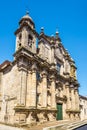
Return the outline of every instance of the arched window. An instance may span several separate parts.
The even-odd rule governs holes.
[[[36,74],[36,78],[39,82],[41,79],[40,74],[37,70]]]
[[[28,38],[28,43],[29,47],[32,47],[32,44],[33,38],[29,33]]]

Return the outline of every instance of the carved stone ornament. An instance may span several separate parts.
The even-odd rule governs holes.
[[[60,59],[63,59],[63,55],[61,53],[60,49],[57,47],[55,50],[55,56]]]

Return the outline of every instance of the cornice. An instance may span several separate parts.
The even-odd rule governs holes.
[[[12,66],[12,62],[11,62],[7,60],[3,62],[0,66],[0,73],[2,71],[9,66],[13,67]]]
[[[80,98],[86,100],[87,100],[87,97],[85,96],[79,95]]]
[[[29,26],[27,22],[25,22],[15,31],[14,35],[15,33],[15,35],[21,31],[23,27],[27,26],[29,30],[33,32],[38,38],[39,36],[39,34],[34,30],[36,29],[33,29]]]
[[[27,112],[28,111],[34,111],[35,112],[40,111],[44,111],[42,112],[49,111],[47,112],[52,111],[54,112],[58,110],[54,108],[50,108],[50,109],[46,107],[47,108],[42,107],[44,108],[31,107],[28,107],[20,105],[18,105],[14,107],[14,110],[17,111],[23,111]]]
[[[78,110],[66,109],[66,112],[69,113],[80,113],[80,110]]]

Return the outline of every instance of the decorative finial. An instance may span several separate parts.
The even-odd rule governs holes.
[[[51,37],[51,41],[50,41],[52,45],[54,42],[54,35],[52,33]]]
[[[44,27],[41,27],[41,32],[44,33]]]
[[[64,49],[66,50],[67,53],[68,51],[68,49]]]
[[[58,29],[56,29],[56,35],[58,38],[59,33]]]
[[[51,36],[52,37],[54,37],[53,33]]]
[[[29,15],[29,11],[26,11],[26,15]]]
[[[58,33],[60,32],[56,31],[56,35],[60,34]]]

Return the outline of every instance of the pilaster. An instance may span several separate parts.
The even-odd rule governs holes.
[[[66,85],[66,89],[67,97],[67,109],[70,109],[71,107],[70,96],[69,87],[69,83],[67,81]]]
[[[21,39],[22,46],[25,46],[27,41],[26,32],[27,34],[26,29],[27,28],[23,28],[22,33],[22,41]]]
[[[75,104],[75,109],[79,111],[79,96],[78,91],[78,87],[75,87],[75,102],[76,106]]]
[[[2,81],[3,77],[2,79],[3,74],[4,73],[0,72],[0,93],[1,91]]]
[[[36,37],[34,37],[32,45],[32,52],[36,54]]]
[[[27,70],[24,70],[22,67],[20,71],[21,71],[21,88],[20,92],[21,90],[20,95],[20,105],[21,105],[25,106],[26,104],[26,96],[27,82]]]
[[[19,85],[20,83],[19,89],[20,93],[19,91],[18,100],[19,100],[18,103],[19,105],[24,106],[26,105],[26,97],[27,83],[27,70],[28,60],[23,57],[19,59],[18,62],[18,68],[20,75],[20,76],[19,80],[20,78],[19,83],[20,81]]]
[[[75,86],[71,85],[71,106],[72,110],[75,110],[75,96],[74,91],[74,87]]]
[[[55,91],[55,75],[51,76],[51,106],[52,108],[56,108],[56,104]]]
[[[26,105],[27,107],[31,106],[31,93],[32,85],[31,87],[32,83],[32,74],[31,70],[28,71],[27,84],[27,94]]]
[[[36,108],[36,73],[37,67],[35,61],[32,66],[32,81],[31,88],[32,86],[31,91],[31,104],[30,102],[31,105],[29,106]]]
[[[67,78],[68,76],[69,78],[70,72],[70,68],[69,59],[68,54],[65,58],[65,72],[64,72]]]
[[[42,107],[47,107],[47,71],[45,69],[42,73],[42,88],[43,86],[42,93]]]

